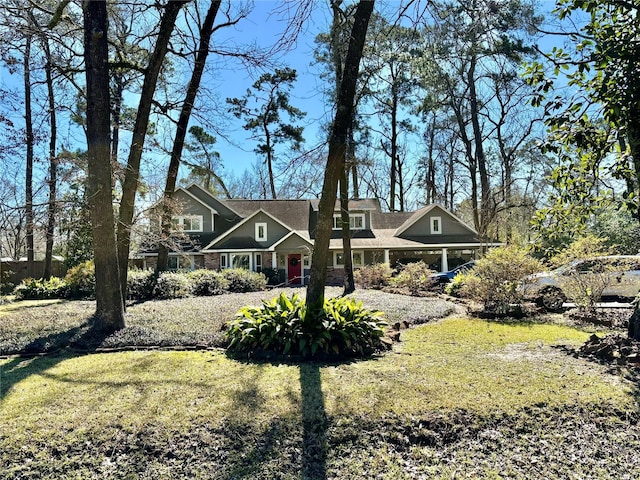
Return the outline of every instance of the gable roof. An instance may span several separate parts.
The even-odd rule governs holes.
[[[310,226],[309,221],[310,208],[309,207],[309,200],[253,200],[227,199],[220,202],[227,206],[235,211],[240,216],[244,218],[253,216],[256,212],[260,210],[268,214],[274,219],[290,230],[303,231],[308,231]]]
[[[203,201],[183,187],[180,187],[174,190],[174,194],[178,192],[182,192],[190,198],[202,205],[204,206],[211,211],[212,214],[216,214],[218,213],[214,207]],[[162,199],[154,204],[154,208],[155,207],[161,204]]]
[[[438,209],[455,220],[464,228],[475,235],[477,235],[477,232],[458,217],[448,210],[438,204],[431,204],[416,211],[395,231],[394,236],[399,236],[420,220],[422,218],[433,210]]]
[[[250,215],[245,218],[240,222],[209,243],[203,250],[208,250],[212,248],[217,244],[219,244],[224,240],[229,237],[237,230],[244,225],[250,222],[252,218],[260,214],[264,214],[270,218],[274,221],[278,223],[286,229],[291,232],[293,229],[274,216],[268,212],[261,208],[256,210]],[[255,242],[250,245],[240,248],[248,248],[256,245],[260,248],[265,248]]]

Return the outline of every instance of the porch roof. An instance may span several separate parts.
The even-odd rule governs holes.
[[[502,244],[480,242],[478,238],[474,236],[441,235],[435,236],[416,237],[409,239],[394,236],[395,230],[387,230],[373,229],[373,238],[351,238],[351,245],[352,249],[379,250],[385,249],[396,250],[421,250],[435,248],[477,248],[483,246],[496,246]],[[337,238],[330,241],[330,250],[342,250],[343,247],[341,238]]]

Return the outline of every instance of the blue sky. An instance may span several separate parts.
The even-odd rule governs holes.
[[[299,37],[294,49],[282,54],[278,60],[282,65],[297,69],[298,79],[291,94],[290,103],[306,113],[304,137],[308,144],[314,146],[318,143],[322,134],[319,130],[319,125],[326,121],[332,106],[326,103],[322,93],[323,88],[322,81],[319,77],[321,67],[312,65],[315,45],[314,40],[317,34],[328,29],[328,2],[320,1]],[[273,12],[282,2],[267,0],[255,1],[255,8],[248,18],[234,27],[233,36],[246,42],[250,38],[263,47],[275,43],[286,29],[287,21],[286,15],[279,15]],[[220,137],[215,148],[221,155],[226,171],[239,174],[254,163],[257,158],[253,150],[255,142],[247,140],[248,134],[242,127],[242,122],[238,120],[231,125],[225,126],[235,143],[242,144],[242,148],[229,144]],[[221,73],[221,80],[217,89],[221,101],[228,97],[242,97],[261,72],[250,72],[239,68],[235,71],[231,69]]]

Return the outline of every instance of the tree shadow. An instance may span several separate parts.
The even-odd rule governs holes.
[[[12,358],[7,362],[0,366],[0,402],[9,393],[14,386],[30,376],[41,374],[62,361],[69,358],[74,354],[82,354],[94,352],[109,334],[98,328],[91,317],[86,323],[63,332],[54,333],[35,339],[24,347],[21,354]]]
[[[327,476],[327,435],[328,423],[322,390],[320,364],[313,362],[300,364],[301,409],[303,428],[302,477],[309,480],[325,480]]]

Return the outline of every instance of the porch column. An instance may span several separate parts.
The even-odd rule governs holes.
[[[384,252],[384,263],[389,264],[390,262],[390,260],[389,249],[385,249]]]
[[[277,263],[277,255],[275,251],[273,251],[271,255],[271,268],[275,270],[277,273],[278,268]]]
[[[448,263],[447,248],[442,248],[441,265],[441,272],[445,272],[449,270]]]

